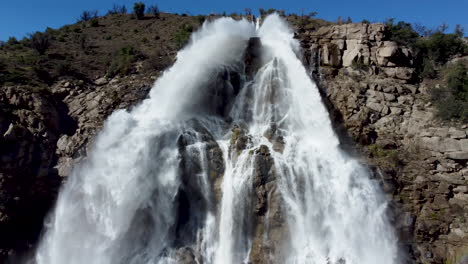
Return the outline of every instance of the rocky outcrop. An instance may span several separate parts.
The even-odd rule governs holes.
[[[0,262],[17,254],[21,255],[34,246],[42,228],[45,216],[55,201],[62,181],[69,173],[72,165],[85,157],[87,147],[101,127],[106,117],[118,108],[128,108],[145,98],[155,78],[136,78],[136,74],[122,78],[116,78],[112,80],[89,82],[73,79],[60,81],[48,89],[40,89],[26,86],[4,87],[0,90],[0,231]]]
[[[254,229],[252,245],[250,256],[251,263],[284,263],[286,254],[286,246],[281,243],[287,240],[284,238],[288,236],[285,215],[282,204],[282,199],[278,189],[274,161],[270,154],[269,148],[262,144],[254,153],[253,187],[255,192],[254,205]]]
[[[430,86],[424,82],[420,83],[414,76],[415,69],[413,52],[410,48],[400,46],[388,39],[384,24],[366,24],[358,23],[323,27],[313,32],[306,32],[298,37],[306,51],[307,58],[313,74],[319,85],[339,131],[354,142],[374,168],[375,173],[381,180],[383,189],[391,196],[395,223],[400,236],[401,246],[405,249],[410,262],[423,263],[442,263],[450,259],[456,259],[466,253],[468,226],[465,221],[468,217],[468,194],[466,187],[468,180],[467,160],[468,154],[468,145],[467,125],[459,124],[443,124],[433,117],[433,107],[429,101],[427,92]]]
[[[55,99],[49,92],[42,90],[31,90],[26,87],[4,87],[0,92],[0,214],[0,261],[8,254],[13,254],[12,249],[23,250],[37,239],[45,216],[55,199],[61,180],[55,168],[57,157],[55,151],[57,142],[60,136],[73,133],[75,123],[68,115],[67,106],[60,101]]]

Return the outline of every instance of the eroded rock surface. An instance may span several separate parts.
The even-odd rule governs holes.
[[[429,84],[419,82],[414,75],[415,69],[413,53],[410,48],[401,46],[387,39],[387,33],[383,24],[366,24],[358,23],[323,27],[314,32],[306,32],[299,37],[306,53],[311,70],[320,87],[335,123],[342,124],[344,137],[349,136],[371,164],[375,165],[376,177],[382,178],[382,187],[391,197],[395,224],[399,232],[401,245],[410,260],[419,263],[443,263],[448,259],[456,258],[466,253],[466,246],[468,242],[468,193],[465,187],[468,183],[468,147],[467,124],[443,124],[433,117],[434,110],[428,99]]]

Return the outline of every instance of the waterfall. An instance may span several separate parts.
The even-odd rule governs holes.
[[[256,25],[245,20],[239,21],[223,18],[207,23],[191,37],[190,43],[178,54],[176,63],[157,80],[148,98],[131,111],[118,110],[109,117],[85,161],[76,165],[60,192],[56,206],[45,226],[45,231],[33,261],[38,264],[183,263],[255,263],[254,255],[261,254],[264,263],[301,263],[394,264],[399,263],[396,237],[386,217],[386,202],[376,183],[370,179],[366,168],[340,150],[339,143],[317,89],[300,60],[300,47],[288,25],[275,13]],[[247,52],[253,42],[259,52],[253,56]]]

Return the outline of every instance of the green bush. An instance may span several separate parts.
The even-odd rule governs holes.
[[[467,67],[462,63],[458,63],[448,68],[445,72],[446,85],[439,88],[430,89],[431,99],[436,108],[436,116],[443,120],[459,120],[464,122],[468,121],[468,78]]]
[[[205,19],[206,19],[204,15],[198,15],[197,18],[198,23],[201,25],[204,23]]]
[[[8,41],[6,43],[9,45],[15,45],[19,43],[17,39],[14,37],[9,37]]]
[[[369,145],[368,150],[369,150],[372,157],[378,160],[381,165],[389,167],[396,168],[401,162],[398,150],[394,149],[384,149],[381,145],[377,144],[371,144],[373,145]]]
[[[53,69],[53,73],[55,77],[70,75],[73,71],[71,66],[70,63],[66,62],[62,62],[55,64]]]
[[[395,24],[393,19],[388,19],[385,23],[388,30],[388,38],[393,41],[397,42],[398,44],[405,45],[413,45],[418,40],[419,36],[419,35],[412,27],[410,23],[407,23],[403,21],[399,21],[399,22]]]
[[[123,48],[119,50],[112,60],[109,66],[107,73],[107,77],[113,77],[119,74],[124,75],[130,73],[132,65],[137,60],[142,58],[142,54],[133,47],[129,46]]]
[[[433,61],[429,59],[425,58],[424,57],[422,65],[422,69],[420,75],[423,78],[428,78],[432,79],[437,77],[437,71],[435,70],[435,66]]]
[[[142,19],[144,17],[145,9],[145,4],[141,2],[138,2],[134,4],[134,9],[133,7],[135,17],[138,19]]]
[[[420,39],[415,45],[416,48],[421,55],[437,63],[441,64],[446,62],[453,56],[458,54],[462,54],[467,52],[467,45],[463,43],[463,40],[456,34],[445,34],[441,32],[436,32],[429,36],[428,38]]]
[[[192,32],[193,32],[193,26],[185,24],[184,26],[183,26],[176,32],[175,37],[176,44],[177,44],[179,48],[182,48],[188,41]]]
[[[25,74],[25,73],[16,69],[13,69],[9,71],[0,71],[0,85],[7,84],[16,84],[20,83],[25,84],[29,82],[31,80]]]
[[[39,54],[43,55],[50,45],[50,36],[46,33],[37,32],[33,34],[30,34],[30,44],[32,48],[36,50]]]

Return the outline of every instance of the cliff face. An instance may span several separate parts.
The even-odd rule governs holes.
[[[383,24],[348,24],[322,27],[317,30],[302,32],[297,35],[304,49],[305,57],[344,142],[354,144],[364,162],[371,164],[375,177],[381,181],[383,189],[392,201],[390,209],[400,237],[401,247],[410,260],[420,263],[438,263],[457,258],[467,252],[468,214],[467,164],[468,156],[467,125],[446,125],[433,118],[434,109],[427,100],[429,84],[417,81],[413,54],[410,48],[400,46],[389,40]],[[88,81],[70,78],[57,81],[46,90],[39,90],[24,86],[3,87],[0,91],[0,211],[0,262],[8,256],[32,247],[37,239],[46,214],[55,200],[60,184],[68,176],[71,166],[86,157],[86,150],[108,115],[117,109],[128,108],[145,98],[158,72],[149,73],[136,70],[127,76],[110,80],[94,76]],[[264,241],[265,231],[272,241],[281,241],[284,234],[284,220],[281,215],[280,197],[275,189],[275,174],[267,147],[255,150],[254,201],[255,222],[253,233],[254,239],[251,257],[252,263],[269,263],[265,256],[278,245]],[[241,128],[233,128],[233,147],[242,148],[245,138]],[[169,52],[162,60],[166,62],[163,68],[169,66],[174,54]],[[281,150],[281,141],[272,129],[272,140],[278,141],[276,152]],[[266,232],[262,223],[267,221],[274,227]],[[191,254],[181,253],[184,259]]]
[[[431,87],[425,82],[419,83],[414,74],[416,70],[412,50],[388,40],[386,29],[383,24],[362,24],[358,23],[323,27],[316,31],[303,33],[298,36],[306,52],[306,57],[321,89],[335,122],[344,128],[343,132],[351,138],[368,162],[374,166],[375,177],[380,179],[384,190],[392,200],[391,208],[394,214],[394,223],[398,230],[402,247],[408,255],[419,263],[442,263],[466,254],[468,225],[466,224],[468,204],[467,179],[468,141],[466,124],[444,124],[434,119],[434,110],[428,99],[428,91]]]

